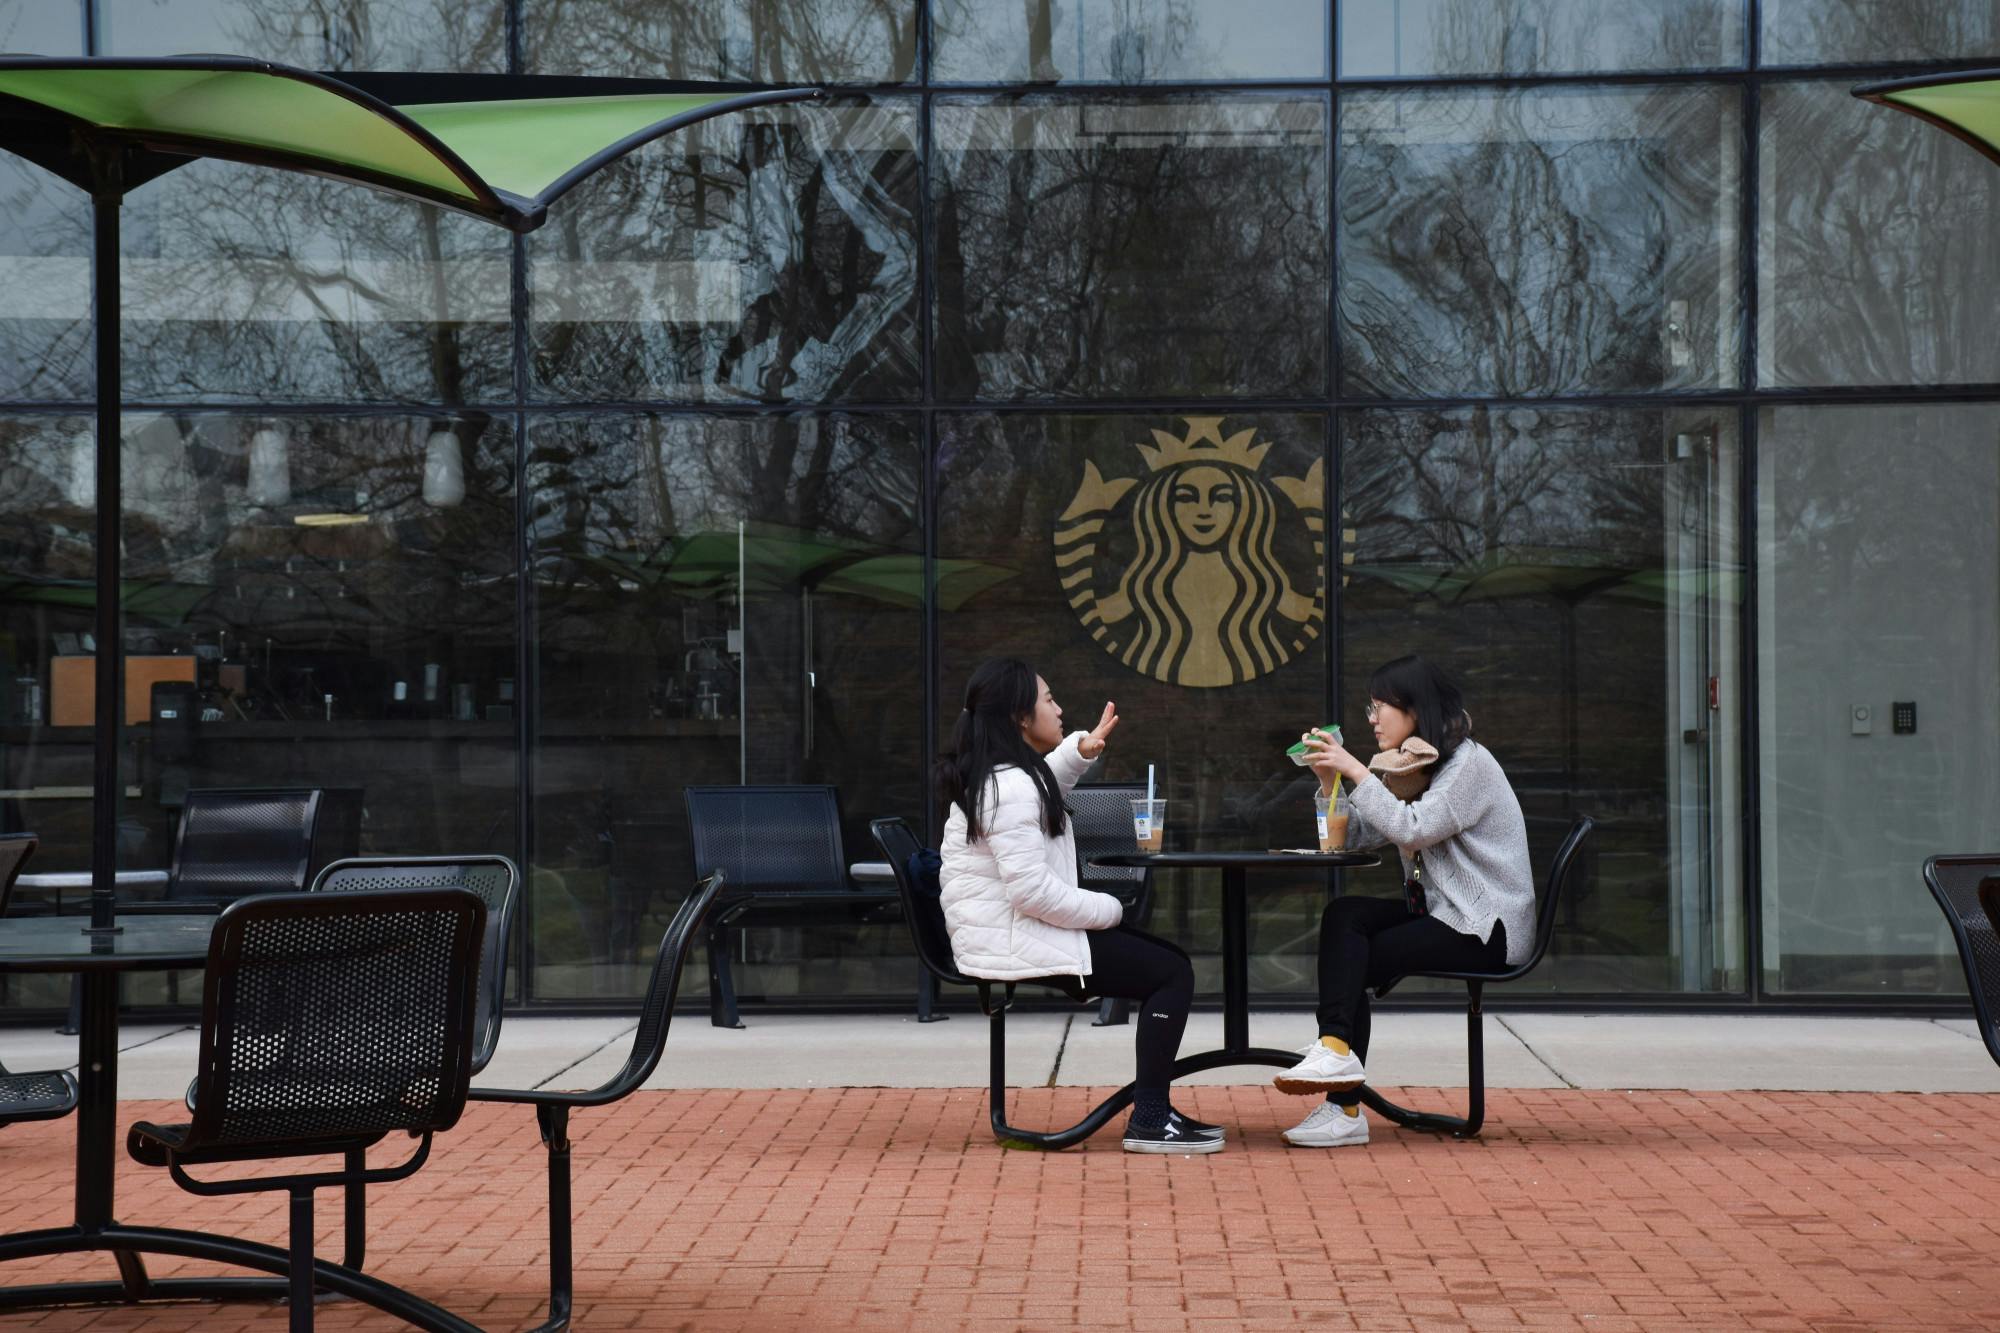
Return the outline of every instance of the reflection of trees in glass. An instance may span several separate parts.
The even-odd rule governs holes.
[[[1323,387],[1327,237],[1324,222],[1324,108],[1318,101],[1245,97],[1226,100],[939,102],[935,110],[938,381],[942,393],[985,397],[1163,394],[1315,394]]]
[[[0,397],[34,400],[86,399],[92,391],[93,377],[88,270],[90,250],[89,201],[81,192],[12,154],[0,154],[0,305]]]
[[[605,617],[608,603],[639,597],[662,599],[661,605],[716,591],[686,568],[674,570],[675,548],[697,534],[734,534],[741,519],[776,545],[795,540],[802,561],[825,543],[856,550],[920,549],[916,508],[917,457],[912,424],[904,420],[810,416],[788,419],[648,417],[549,421],[532,426],[530,523],[541,620],[546,635],[560,626],[586,636],[625,633],[627,616]],[[733,566],[714,583],[733,589]],[[784,553],[773,548],[774,564],[782,565]]]
[[[1343,76],[1521,74],[1651,69],[1694,69],[1737,64],[1742,60],[1743,0],[1622,0],[1617,5],[1595,0],[1340,0]]]
[[[321,70],[500,70],[505,66],[506,25],[504,0],[197,0],[101,0],[103,54],[124,56],[176,54],[202,50],[244,55]]]
[[[661,397],[813,402],[912,396],[916,389],[917,187],[914,119],[905,105],[842,109],[819,105],[796,113],[778,110],[691,128],[673,147],[640,151],[578,188],[547,228],[530,238],[535,378],[555,398]]]
[[[1395,397],[1474,393],[1506,396],[1727,385],[1735,380],[1736,267],[1733,226],[1738,166],[1733,102],[1712,89],[1628,89],[1360,94],[1341,99],[1342,152],[1336,189],[1340,241],[1339,310],[1347,388]]]
[[[1410,561],[1465,568],[1510,550],[1567,551],[1605,562],[1658,562],[1659,474],[1636,465],[1658,461],[1657,418],[1649,414],[1635,420],[1599,413],[1477,407],[1445,411],[1349,413],[1342,478],[1344,521],[1359,534],[1358,564]]]
[[[2000,10],[1988,3],[1911,3],[1907,0],[1762,0],[1761,60],[1764,65],[1922,60],[1961,60],[2000,53]]]
[[[2000,173],[1971,149],[1911,119],[1854,100],[1843,81],[1767,85],[1762,100],[1760,316],[1760,379],[1768,386],[1980,382],[2000,380],[2000,341],[1993,336],[1993,312],[2000,303],[2000,247],[1995,247],[1993,219],[2000,204]]]
[[[124,574],[131,586],[180,590],[166,647],[187,650],[192,636],[226,631],[239,649],[268,639],[278,653],[297,651],[367,661],[378,672],[444,640],[507,645],[514,637],[511,435],[499,424],[476,420],[458,422],[467,492],[459,506],[435,509],[419,499],[425,442],[433,423],[422,419],[240,418],[128,414],[125,444]],[[93,493],[77,488],[75,461],[95,456],[91,425],[80,421],[41,420],[0,434],[0,473],[14,498],[5,515],[9,577],[86,583],[92,577]],[[259,428],[280,433],[292,498],[280,505],[255,504],[246,487],[251,436]],[[353,515],[366,521],[327,526],[301,525],[300,515]]]
[[[527,72],[770,82],[898,83],[915,76],[916,0],[525,0],[523,22],[526,34]]]
[[[126,384],[132,397],[164,399],[303,401],[335,399],[456,403],[507,396],[508,237],[493,227],[359,187],[227,163],[199,161],[134,192],[124,210]]]
[[[1252,16],[1233,0],[933,0],[933,80],[941,82],[974,83],[1019,82],[1042,83],[1319,79],[1325,77],[1325,44],[1328,7],[1324,0],[1256,0]]]

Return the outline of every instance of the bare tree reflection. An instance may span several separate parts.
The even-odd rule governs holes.
[[[1312,393],[1324,383],[1325,273],[1323,112],[1312,100],[1253,97],[1231,100],[947,102],[937,105],[938,383],[946,394],[1000,397],[1091,394]]]
[[[1719,385],[1735,382],[1736,291],[1733,218],[1738,181],[1733,102],[1712,91],[1676,89],[1365,94],[1343,98],[1341,123],[1339,320],[1349,389],[1398,397],[1478,393],[1504,396]]]
[[[525,0],[523,20],[528,37],[527,72],[771,82],[893,83],[913,78],[915,66],[916,0]]]

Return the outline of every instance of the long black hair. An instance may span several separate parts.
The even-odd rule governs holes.
[[[1414,715],[1415,734],[1437,748],[1440,767],[1471,734],[1471,724],[1460,688],[1442,669],[1420,656],[1408,655],[1384,664],[1371,675],[1368,688],[1371,697]]]
[[[1013,658],[990,658],[976,667],[967,685],[964,704],[953,731],[951,750],[939,764],[939,788],[943,800],[965,812],[968,840],[983,836],[979,811],[993,770],[1010,764],[1026,772],[1037,788],[1043,805],[1043,825],[1052,837],[1063,833],[1065,816],[1060,787],[1051,769],[1022,736],[1021,727],[1039,704],[1038,675],[1027,663]]]

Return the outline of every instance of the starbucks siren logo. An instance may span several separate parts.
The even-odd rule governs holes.
[[[1189,417],[1185,437],[1155,429],[1156,446],[1134,445],[1149,469],[1144,477],[1107,479],[1088,461],[1078,493],[1057,521],[1054,539],[1058,579],[1073,610],[1096,642],[1121,663],[1155,679],[1190,687],[1218,687],[1244,683],[1277,669],[1317,638],[1323,621],[1325,522],[1322,464],[1316,459],[1303,478],[1263,476],[1262,465],[1271,444],[1256,444],[1254,428],[1223,437],[1220,418]],[[1279,551],[1301,524],[1311,539],[1315,574],[1310,595],[1296,590]]]

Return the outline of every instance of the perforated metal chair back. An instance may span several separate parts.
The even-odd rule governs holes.
[[[260,895],[233,903],[218,917],[208,952],[199,1058],[187,1144],[207,1150],[448,1129],[461,1115],[470,1079],[478,954],[486,914],[483,902],[466,888],[435,888],[372,893]]]
[[[497,1048],[506,994],[506,973],[522,878],[510,858],[496,855],[350,858],[327,865],[312,883],[314,892],[348,892],[450,887],[464,888],[476,894],[488,909],[481,950],[473,1073],[483,1070]]]
[[[924,846],[904,819],[883,817],[870,822],[870,831],[893,871],[905,919],[910,928],[920,963],[939,979],[956,984],[977,984],[957,971],[941,900],[941,889],[934,864],[927,859],[937,854]]]
[[[719,869],[725,873],[730,896],[766,891],[843,893],[849,888],[840,832],[837,793],[833,786],[791,785],[783,786],[689,787],[684,790],[698,878]]]
[[[191,789],[183,806],[166,893],[168,899],[230,901],[251,894],[303,891],[311,859],[321,794],[315,789]]]
[[[5,916],[16,881],[38,846],[38,836],[32,833],[0,834],[0,916]]]
[[[1959,952],[1978,1025],[1990,1055],[2000,1064],[2000,1030],[1995,1027],[2000,1015],[2000,923],[1993,918],[1989,904],[2000,904],[2000,854],[1937,855],[1926,860],[1923,873],[1928,888],[1944,913]],[[1982,902],[1982,886],[1993,885]]]
[[[1131,802],[1145,797],[1145,784],[1123,783],[1115,784],[1078,784],[1071,789],[1067,804],[1073,820],[1078,863],[1079,886],[1128,898],[1142,889],[1148,871],[1137,867],[1108,867],[1091,865],[1092,857],[1117,854],[1133,854],[1138,851]]]

